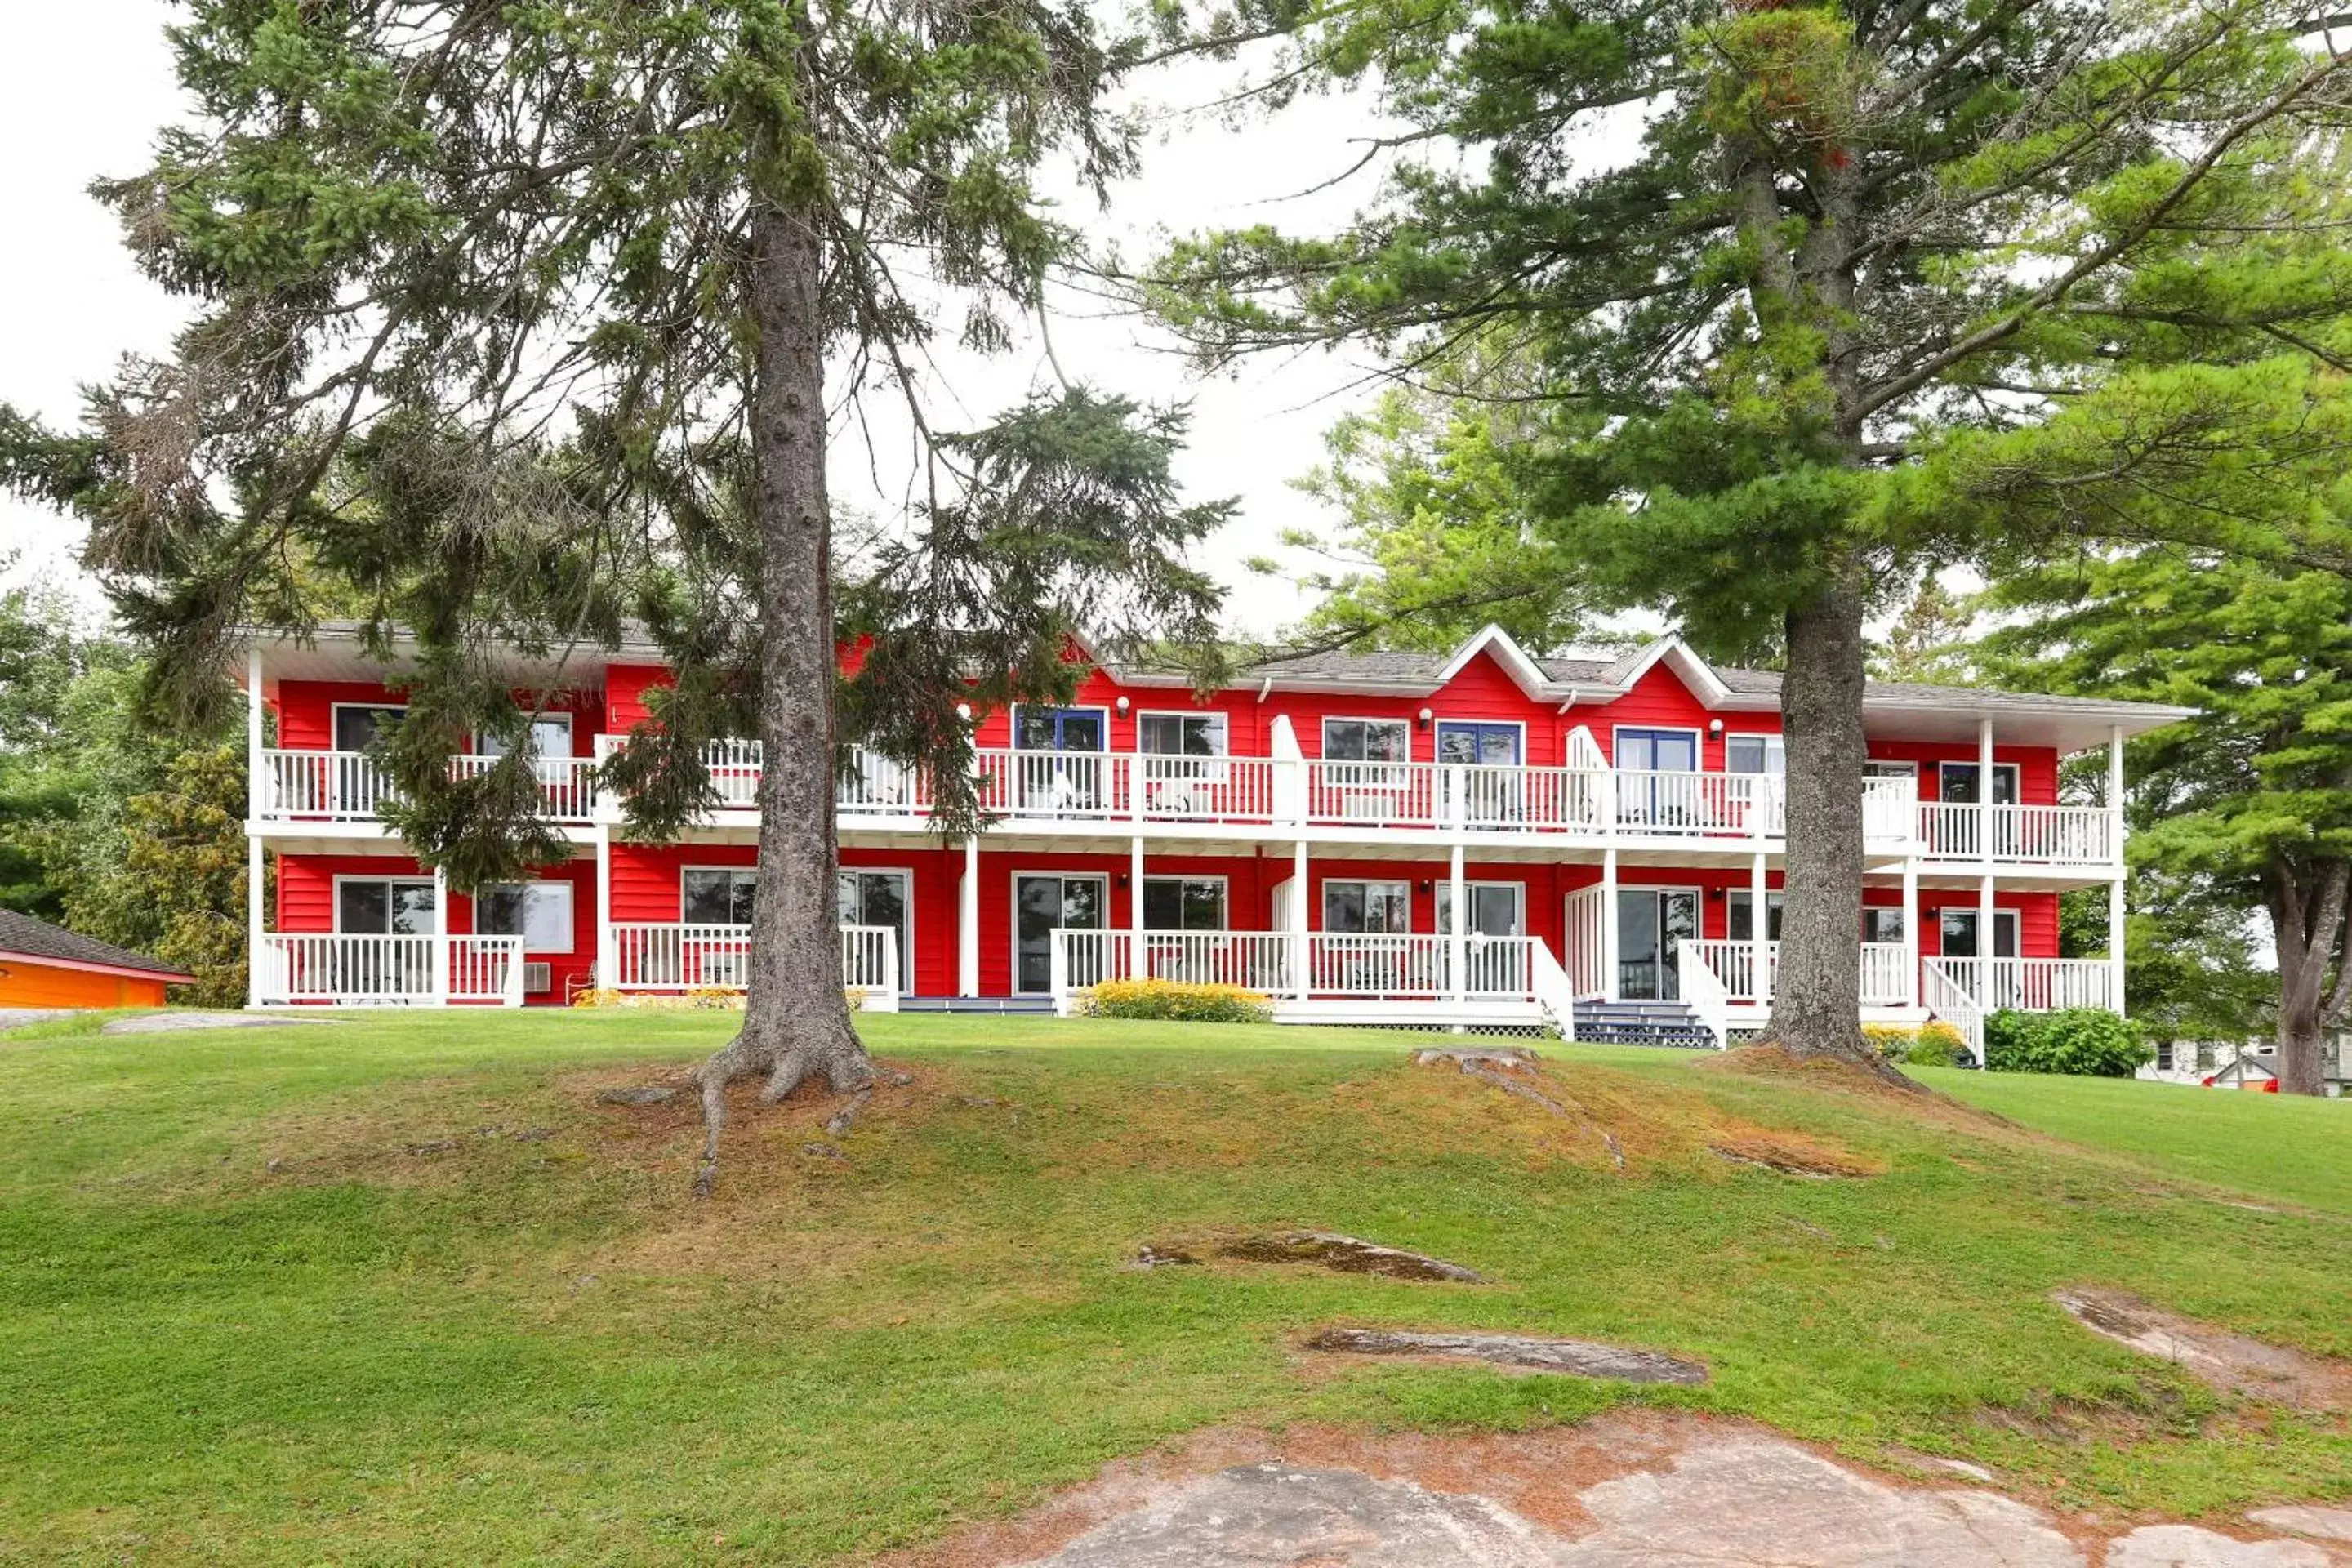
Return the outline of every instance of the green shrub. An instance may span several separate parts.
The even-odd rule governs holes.
[[[1966,1038],[1955,1026],[1941,1020],[1932,1020],[1920,1028],[1901,1059],[1910,1066],[1953,1067],[1966,1049]]]
[[[2105,1009],[2077,1008],[2042,1013],[2002,1011],[1988,1016],[1984,1025],[1987,1066],[1990,1070],[2126,1078],[2155,1057],[2140,1025]]]
[[[1235,986],[1146,979],[1101,982],[1080,994],[1076,1010],[1082,1014],[1109,1018],[1209,1023],[1264,1023],[1272,1021],[1272,1001],[1261,994]]]

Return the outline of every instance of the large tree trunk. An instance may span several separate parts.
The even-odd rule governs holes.
[[[2352,952],[2347,950],[2348,903],[2352,903],[2352,868],[2340,862],[2325,863],[2314,877],[2284,859],[2274,863],[2268,878],[2280,989],[2276,1037],[2280,1092],[2315,1096],[2324,1094],[2324,1051],[2326,1032],[2342,1018],[2352,984]],[[2330,967],[2337,970],[2331,986]]]
[[[829,574],[829,519],[824,474],[826,433],[819,295],[822,257],[817,235],[795,214],[762,201],[752,216],[749,287],[759,337],[751,423],[761,559],[759,590],[762,654],[760,881],[753,914],[748,1006],[740,1034],[697,1071],[709,1137],[698,1189],[708,1193],[713,1178],[727,1084],[745,1075],[764,1074],[763,1099],[781,1100],[814,1074],[841,1092],[869,1086],[873,1066],[852,1026],[844,990],[837,925],[834,701],[836,670]]]
[[[1864,854],[1863,778],[1864,596],[1858,569],[1848,572],[1786,613],[1787,660],[1782,689],[1787,787],[1785,880],[1781,936],[1770,1019],[1762,1038],[1798,1057],[1828,1056],[1882,1065],[1861,1033],[1859,958]]]

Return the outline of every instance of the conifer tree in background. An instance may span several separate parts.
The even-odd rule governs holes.
[[[2144,315],[2216,345],[2324,332],[2352,303],[2345,264],[2305,249],[2265,270],[2262,241],[2331,232],[2329,155],[2352,102],[2352,65],[2323,36],[2346,19],[2305,0],[2218,0],[2192,6],[2087,0],[1616,0],[1535,9],[1490,0],[1436,9],[1375,2],[1322,11],[1299,33],[1288,79],[1363,83],[1402,129],[1381,148],[1399,161],[1382,197],[1340,233],[1297,237],[1265,226],[1181,243],[1144,280],[1145,297],[1215,363],[1262,349],[1356,342],[1381,348],[1402,374],[1446,371],[1462,344],[1504,342],[1539,368],[1550,427],[1523,452],[1524,504],[1591,605],[1660,607],[1712,653],[1782,658],[1789,765],[1787,900],[1770,1036],[1787,1049],[1873,1061],[1858,1026],[1864,620],[1933,567],[1976,552],[1987,514],[1948,514],[1906,478],[1906,464],[1957,430],[2032,426],[2064,400],[2063,383],[2113,373],[2110,345]],[[2214,235],[2247,240],[2230,258],[2199,250]]]
[[[524,748],[478,779],[453,783],[446,761],[468,734],[525,736],[499,647],[587,672],[634,618],[665,648],[677,685],[615,769],[642,831],[673,831],[709,801],[703,743],[748,731],[766,744],[749,1004],[741,1034],[699,1070],[713,1173],[728,1083],[755,1074],[773,1099],[812,1075],[848,1090],[871,1080],[839,984],[833,807],[839,744],[862,740],[934,773],[950,831],[971,826],[968,730],[955,705],[1065,692],[1064,635],[1081,625],[1112,649],[1151,634],[1205,650],[1217,595],[1181,558],[1226,511],[1179,503],[1168,470],[1182,421],[1079,390],[1041,399],[997,429],[961,442],[937,435],[916,379],[942,310],[970,348],[1007,347],[1070,242],[1039,190],[1064,161],[1097,194],[1131,165],[1131,132],[1102,106],[1120,58],[1081,4],[900,0],[839,7],[807,0],[196,0],[172,36],[194,116],[163,134],[152,169],[102,187],[143,268],[197,311],[168,362],[132,364],[95,395],[85,429],[60,435],[0,411],[0,479],[79,511],[123,623],[155,651],[154,708],[205,718],[223,706],[241,624],[309,625],[316,579],[357,595],[379,650],[404,626],[422,652],[389,758],[409,839],[464,889],[552,853]],[[826,468],[829,397],[899,399],[920,444],[915,522],[837,608]],[[874,640],[836,712],[836,637]]]
[[[2199,708],[2199,716],[2132,742],[2133,865],[2160,874],[2225,937],[2255,910],[2265,911],[2276,952],[2274,1018],[2283,1092],[2320,1094],[2326,1038],[2352,1016],[2352,576],[2335,571],[2283,567],[2246,556],[2155,544],[2016,576],[2003,591],[2008,605],[2036,609],[2036,619],[2000,636],[2011,655],[2043,655],[2026,668],[2053,688],[2179,703]]]

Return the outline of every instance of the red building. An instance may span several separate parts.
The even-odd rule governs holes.
[[[992,824],[977,839],[950,844],[929,829],[926,781],[878,757],[856,756],[838,794],[845,975],[878,1006],[1055,1006],[1097,977],[1139,973],[1234,982],[1268,992],[1285,1020],[1568,1025],[1584,1035],[1729,1034],[1761,1023],[1769,1000],[1784,838],[1777,675],[1710,666],[1670,637],[1618,660],[1535,659],[1492,628],[1448,655],[1327,653],[1264,664],[1203,702],[1179,675],[1094,667],[1067,707],[974,714],[976,770]],[[277,909],[255,909],[255,1004],[559,1003],[590,984],[653,991],[740,984],[755,873],[757,742],[716,746],[710,762],[722,805],[676,843],[633,842],[594,777],[594,760],[641,721],[665,673],[653,648],[625,648],[589,668],[511,661],[519,701],[542,709],[533,739],[548,810],[573,853],[520,885],[453,894],[376,817],[384,786],[367,747],[401,710],[400,670],[371,664],[349,630],[330,628],[307,644],[265,637],[251,650],[252,856],[278,856]],[[1973,1020],[1988,1007],[2120,1004],[2122,959],[2060,960],[2056,912],[2063,889],[2104,885],[2120,931],[2122,822],[2113,808],[2060,804],[2060,759],[2103,749],[2112,774],[2125,738],[2183,716],[2175,708],[1952,688],[1874,684],[1869,689],[1863,994],[1870,1018]]]

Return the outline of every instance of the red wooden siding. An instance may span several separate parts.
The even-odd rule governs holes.
[[[278,747],[289,750],[331,750],[333,745],[333,710],[336,706],[352,704],[403,706],[406,698],[398,689],[377,682],[281,681],[275,708],[278,722]],[[549,711],[572,713],[572,755],[593,755],[595,737],[606,722],[604,694],[589,689],[545,694],[520,689],[514,693],[518,708],[530,710],[543,702]]]
[[[329,932],[334,931],[334,884],[337,877],[430,878],[412,856],[283,854],[278,860],[278,909],[274,930],[288,933]],[[571,988],[585,984],[594,967],[597,945],[594,861],[576,860],[531,871],[527,880],[568,880],[572,886],[572,935],[570,952],[527,951],[526,962],[548,962],[551,982],[546,991],[529,994],[530,1001],[563,1003]],[[443,917],[443,931],[455,935],[471,934],[475,931],[473,900],[453,891]]]

